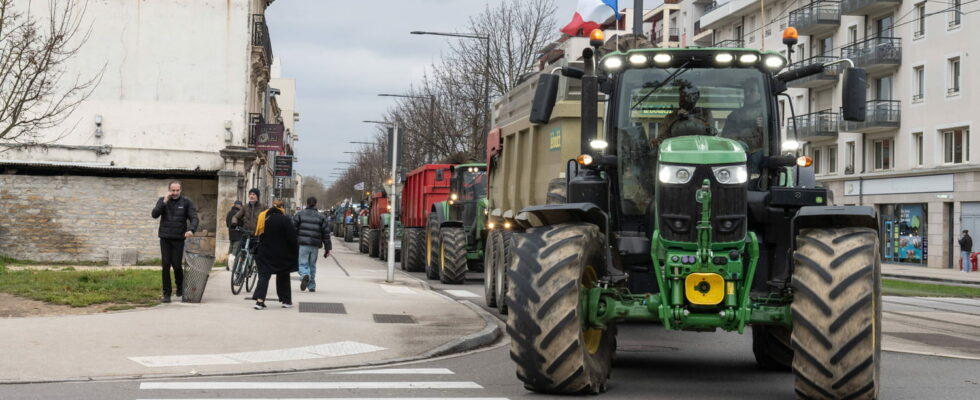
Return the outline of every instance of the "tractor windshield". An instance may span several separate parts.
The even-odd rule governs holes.
[[[741,142],[749,155],[749,164],[761,159],[769,145],[768,121],[770,110],[765,94],[764,73],[752,68],[681,68],[673,69],[627,69],[620,77],[615,122],[617,150],[619,157],[620,185],[623,213],[629,215],[646,215],[653,196],[657,151],[661,142],[667,138],[691,135],[723,136]],[[750,165],[748,169],[757,175],[759,170]]]
[[[461,200],[477,200],[486,196],[486,171],[478,171],[474,172],[464,172],[462,186]]]

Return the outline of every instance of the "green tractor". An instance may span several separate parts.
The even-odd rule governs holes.
[[[797,156],[798,145],[781,139],[777,97],[787,89],[785,82],[821,72],[830,66],[817,64],[780,73],[787,61],[778,52],[727,48],[652,48],[610,52],[597,61],[593,48],[583,50],[584,69],[561,67],[561,76],[581,80],[581,156],[566,165],[567,203],[525,207],[517,218],[521,231],[513,232],[513,256],[507,271],[508,330],[518,377],[530,391],[553,393],[597,393],[605,390],[616,348],[617,323],[632,321],[657,321],[667,330],[742,332],[751,327],[754,355],[761,368],[794,372],[796,396],[813,399],[876,398],[880,387],[881,343],[881,293],[877,214],[870,206],[827,206],[830,192],[817,186],[810,158]],[[842,120],[863,121],[866,72],[850,67],[844,75]],[[543,73],[539,79],[530,118],[535,123],[549,122],[559,75]],[[599,92],[606,94],[603,136],[597,136]]]
[[[463,284],[467,270],[482,273],[486,233],[487,195],[486,164],[482,163],[457,164],[451,168],[449,199],[434,204],[428,218],[428,225],[431,225],[434,232],[438,231],[440,239],[439,276],[430,278],[439,278],[442,283]]]

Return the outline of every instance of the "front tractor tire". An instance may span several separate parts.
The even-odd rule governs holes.
[[[508,306],[505,300],[509,287],[507,275],[507,270],[511,267],[514,244],[513,238],[514,232],[507,230],[501,230],[500,235],[495,247],[496,257],[496,265],[494,283],[495,296],[498,300],[498,313],[505,316],[508,312]]]
[[[439,278],[442,283],[451,284],[460,284],[464,283],[467,269],[467,261],[466,257],[467,253],[465,232],[463,228],[445,227],[440,230],[440,260]]]
[[[359,238],[359,253],[368,253],[368,238],[370,234],[371,229],[363,228],[360,233]]]
[[[485,249],[484,289],[485,301],[488,307],[497,307],[496,284],[496,257],[495,244],[499,239],[500,234],[498,230],[492,230],[487,233],[485,244]],[[504,303],[503,298],[500,303]]]
[[[380,256],[380,237],[381,231],[378,229],[370,229],[367,234],[367,239],[368,253],[370,257],[374,257],[376,258]]]
[[[533,228],[522,234],[514,234],[513,262],[507,273],[511,286],[506,298],[510,310],[507,322],[507,331],[511,338],[511,357],[517,364],[517,376],[530,391],[559,394],[599,393],[605,390],[616,345],[614,325],[602,330],[584,327],[585,312],[581,296],[587,289],[597,286],[604,262],[603,251],[605,239],[596,225],[583,223],[566,223],[550,226]]]
[[[347,242],[353,242],[354,234],[354,226],[352,225],[347,225],[345,226],[344,237],[344,241]]]
[[[793,356],[793,351],[790,343],[791,333],[789,328],[778,326],[772,326],[756,325],[752,327],[752,344],[753,352],[759,368],[763,370],[787,372],[791,371]]]
[[[835,229],[802,229],[797,239],[797,250],[794,254],[795,266],[792,281],[794,300],[792,304],[793,322],[791,344],[795,353],[792,364],[795,377],[795,389],[798,397],[813,399],[877,399],[880,386],[881,340],[881,269],[878,254],[879,245],[876,230],[852,227]]]

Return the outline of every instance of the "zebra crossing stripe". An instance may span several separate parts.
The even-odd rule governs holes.
[[[453,296],[458,297],[478,298],[482,296],[480,296],[470,291],[466,290],[445,290],[445,292]]]
[[[414,369],[402,368],[391,368],[389,369],[357,370],[353,371],[337,372],[333,374],[345,375],[374,374],[380,375],[384,374],[397,375],[395,374],[404,375],[439,375],[446,374],[444,375],[454,374],[454,372],[446,368],[418,368]]]
[[[236,364],[243,364],[325,358],[352,355],[386,350],[386,348],[350,341],[339,342],[292,348],[247,352],[216,354],[133,357],[128,358],[147,367],[161,367]]]
[[[483,387],[475,382],[453,381],[411,382],[406,381],[400,382],[259,382],[244,381],[240,382],[143,382],[139,385],[141,390],[275,390],[290,389],[313,390],[336,389],[482,389]]]

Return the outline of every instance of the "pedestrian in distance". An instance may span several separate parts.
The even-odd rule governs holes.
[[[290,273],[298,271],[298,244],[296,230],[291,219],[285,215],[282,200],[275,200],[272,207],[260,214],[257,219],[255,235],[259,240],[255,256],[259,277],[253,297],[256,301],[254,308],[259,311],[267,308],[265,301],[271,275],[276,274],[276,289],[279,300],[283,308],[292,308],[290,277]]]
[[[969,234],[969,230],[963,230],[960,238],[958,242],[960,247],[962,263],[962,267],[964,272],[969,272],[972,270],[971,259],[970,257],[972,252],[972,239]]]
[[[170,275],[170,269],[173,268],[174,276],[176,283],[176,296],[181,297],[183,293],[183,278],[182,263],[185,240],[193,236],[198,227],[199,221],[195,204],[188,198],[182,195],[181,182],[173,181],[168,184],[168,195],[159,198],[151,213],[153,219],[160,218],[160,223],[158,233],[161,245],[162,279],[163,303],[170,303],[172,290]]]
[[[241,231],[237,230],[232,222],[232,220],[239,210],[241,210],[243,203],[239,200],[235,200],[233,205],[226,215],[226,227],[228,228],[229,242],[228,259],[226,267],[226,270],[230,270],[229,266],[233,264],[235,255],[236,255],[240,246],[240,242],[242,235]]]
[[[246,233],[240,236],[240,240],[239,247],[244,245],[244,241],[253,235],[255,231],[257,218],[259,214],[265,210],[265,207],[259,202],[260,192],[256,187],[249,190],[247,197],[248,201],[232,218],[231,223],[233,227],[241,227]],[[254,249],[255,244],[253,240],[250,249]]]
[[[324,249],[324,258],[328,257],[332,247],[330,237],[329,223],[316,208],[317,202],[316,197],[310,197],[306,200],[307,208],[299,212],[293,217],[294,225],[297,231],[299,247],[299,272],[301,279],[300,290],[312,292],[316,292],[316,266],[319,247]]]

